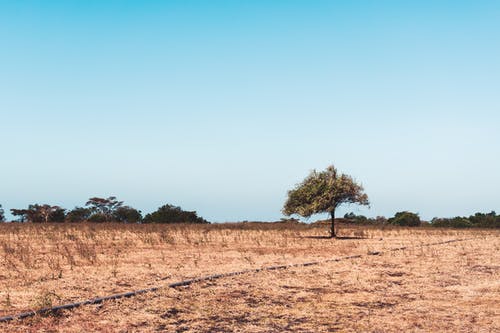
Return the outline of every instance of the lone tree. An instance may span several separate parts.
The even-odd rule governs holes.
[[[331,217],[331,229],[330,234],[331,238],[336,237],[335,228],[335,212],[336,208],[345,203],[356,203],[362,205],[369,205],[368,197],[364,192],[363,187],[355,182],[352,177],[348,175],[340,174],[332,164],[324,171],[318,172],[314,170],[299,184],[293,189],[288,192],[288,198],[284,205],[282,212],[288,216],[295,214],[305,217],[309,217],[314,214],[321,213],[329,213]]]
[[[0,222],[4,222],[5,220],[4,211],[1,204],[0,205]]]

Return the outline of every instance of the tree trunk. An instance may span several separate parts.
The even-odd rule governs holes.
[[[331,212],[331,227],[330,236],[331,238],[335,238],[336,237],[335,228],[335,210],[334,208]]]

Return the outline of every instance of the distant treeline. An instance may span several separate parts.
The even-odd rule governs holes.
[[[197,215],[196,211],[184,211],[180,207],[168,204],[161,206],[155,211],[143,216],[141,211],[126,205],[112,196],[107,198],[94,197],[89,199],[83,207],[76,207],[70,211],[63,208],[46,204],[33,204],[24,209],[11,209],[11,214],[17,218],[14,222],[48,223],[109,222],[136,223],[211,223]],[[430,222],[422,221],[418,214],[406,211],[396,213],[394,217],[388,218],[381,216],[374,218],[368,218],[362,215],[357,215],[351,212],[344,215],[340,222],[358,224],[406,226],[413,227],[423,226],[457,228],[500,228],[500,216],[494,211],[487,213],[477,213],[468,217],[438,218],[433,218]],[[281,223],[301,223],[296,219],[281,219]],[[5,222],[4,210],[0,204],[0,222]]]
[[[141,211],[126,205],[112,196],[107,198],[94,197],[89,199],[83,207],[76,207],[71,210],[67,210],[59,206],[55,206],[47,204],[33,204],[24,209],[10,209],[12,215],[16,217],[15,222],[50,223],[62,223],[97,222],[95,223],[108,222],[139,223],[210,223],[192,211],[184,211],[180,207],[168,204],[157,209],[156,211],[143,216]],[[5,222],[5,213],[0,204],[0,222]]]
[[[353,213],[349,213],[344,215],[345,222],[351,223],[362,224],[394,225],[415,227],[422,226],[458,228],[500,228],[500,215],[497,215],[495,211],[488,213],[477,213],[468,217],[438,218],[433,218],[430,222],[422,221],[418,214],[406,211],[396,213],[394,217],[388,219],[381,216],[374,218],[368,218],[362,215],[356,215]]]

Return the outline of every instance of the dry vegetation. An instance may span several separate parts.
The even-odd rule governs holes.
[[[200,225],[48,224],[0,224],[0,316],[42,307],[160,285],[200,276],[280,264],[297,263],[386,250],[401,246],[411,246],[411,249],[314,266],[251,274],[202,283],[179,289],[166,289],[134,298],[81,308],[47,317],[37,317],[19,322],[0,324],[0,331],[66,331],[70,332],[89,331],[224,331],[262,332],[290,330],[307,332],[334,331],[371,331],[376,332],[407,331],[500,332],[500,232],[493,230],[395,229],[341,227],[340,235],[353,237],[335,240],[317,238],[327,229],[296,225]],[[419,245],[472,236],[473,240],[426,247]]]

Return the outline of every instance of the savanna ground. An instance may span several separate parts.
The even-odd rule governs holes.
[[[122,292],[163,285],[194,277],[281,264],[299,263],[362,254],[361,258],[325,263],[319,265],[247,274],[199,283],[177,289],[167,288],[133,298],[106,302],[56,314],[0,324],[0,331],[13,332],[156,332],[160,331],[185,332],[332,332],[500,332],[500,232],[495,230],[409,229],[342,226],[338,234],[349,237],[333,240],[316,236],[327,234],[327,227],[311,227],[298,224],[181,225],[67,224],[54,225],[18,224],[2,224],[0,230],[0,316]],[[423,244],[463,238],[474,238],[465,241],[429,246]],[[402,246],[410,247],[401,251],[387,251]],[[375,251],[385,251],[380,255],[366,255]]]

